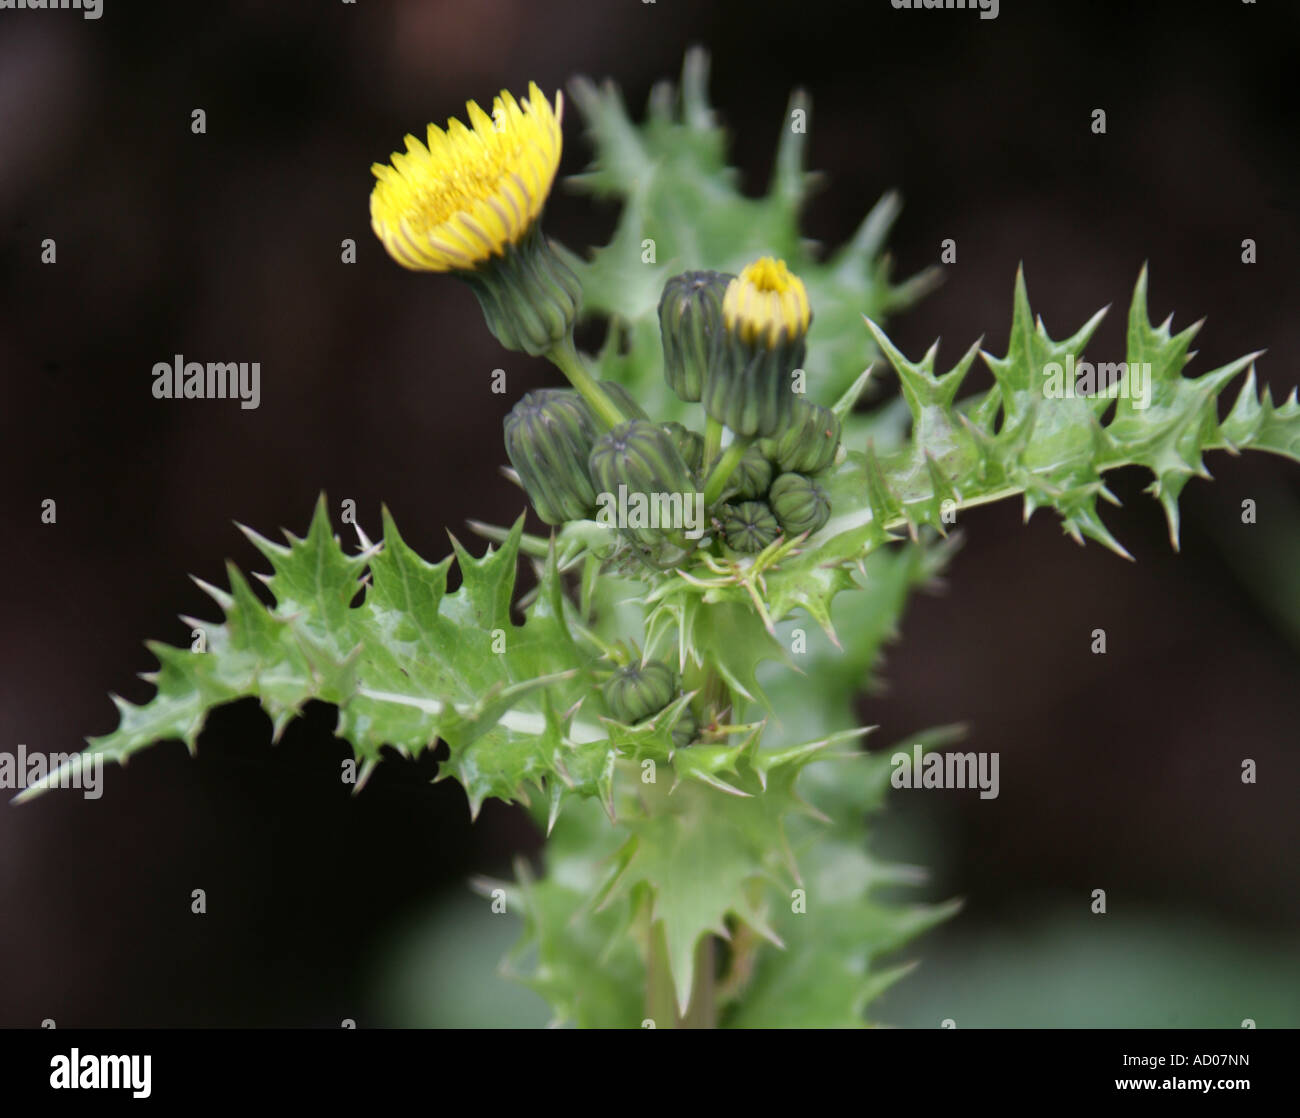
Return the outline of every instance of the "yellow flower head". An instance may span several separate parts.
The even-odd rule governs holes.
[[[372,228],[392,257],[406,268],[422,271],[471,271],[521,240],[537,220],[551,188],[560,158],[562,97],[558,92],[554,109],[533,82],[522,107],[507,90],[495,99],[491,117],[472,101],[466,106],[471,129],[452,117],[445,131],[430,123],[426,144],[408,134],[405,153],[394,153],[390,163],[371,166],[377,180],[370,199]]]
[[[739,276],[730,281],[723,298],[722,314],[725,327],[746,342],[762,341],[768,348],[774,348],[784,337],[791,340],[802,337],[807,332],[811,319],[811,311],[805,287],[802,281],[788,269],[784,261],[765,256],[746,266]]]

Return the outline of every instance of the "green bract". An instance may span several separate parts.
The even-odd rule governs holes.
[[[457,273],[475,292],[490,331],[505,348],[535,356],[547,353],[571,332],[581,299],[581,285],[571,268],[535,225],[518,244],[508,246],[502,255],[492,257],[476,271]]]
[[[782,340],[770,348],[765,343],[744,341],[735,335],[722,330],[718,336],[705,380],[702,399],[707,414],[739,435],[750,437],[779,435],[791,422],[798,397],[794,391],[794,372],[804,366],[806,344],[803,338]]]

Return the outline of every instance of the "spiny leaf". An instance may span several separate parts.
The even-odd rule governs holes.
[[[553,1025],[571,1023],[584,1028],[637,1026],[643,1014],[641,994],[644,973],[633,941],[628,934],[628,915],[619,909],[591,912],[588,893],[574,887],[572,878],[535,880],[522,859],[517,865],[517,881],[512,885],[495,882],[482,882],[484,888],[505,888],[507,905],[524,913],[524,935],[505,963],[502,971],[535,991],[553,1007]]]
[[[1067,375],[1084,360],[1084,349],[1104,312],[1099,312],[1067,339],[1056,341],[1032,313],[1022,271],[1017,274],[1010,341],[1004,358],[983,355],[997,382],[989,391],[957,405],[953,398],[972,356],[969,351],[949,374],[935,375],[931,352],[919,364],[908,360],[873,326],[883,352],[897,371],[914,421],[910,442],[887,455],[877,456],[870,445],[849,453],[827,482],[834,511],[831,521],[809,541],[807,561],[845,562],[850,546],[862,554],[881,544],[887,530],[929,524],[942,530],[945,501],[953,511],[1021,493],[1027,516],[1039,507],[1053,507],[1074,539],[1091,538],[1129,557],[1098,516],[1097,499],[1115,501],[1103,482],[1103,472],[1131,464],[1143,465],[1155,476],[1151,489],[1164,508],[1175,548],[1178,531],[1177,497],[1191,476],[1207,476],[1202,457],[1208,449],[1262,449],[1300,460],[1300,404],[1293,398],[1277,409],[1266,392],[1256,395],[1252,354],[1195,378],[1183,375],[1195,326],[1173,335],[1168,324],[1152,327],[1147,309],[1147,274],[1144,268],[1136,286],[1129,319],[1126,361],[1092,366],[1101,389],[1082,395]],[[1245,370],[1246,383],[1227,419],[1220,425],[1215,404],[1225,387]]]
[[[496,547],[476,557],[453,540],[454,555],[436,564],[426,562],[405,543],[386,509],[382,544],[348,556],[331,530],[323,497],[304,538],[287,534],[287,547],[244,530],[274,568],[265,582],[276,600],[272,607],[263,606],[237,568],[229,567],[230,592],[205,587],[224,613],[223,623],[205,627],[207,648],[198,652],[150,644],[159,662],[154,699],[141,706],[119,701],[119,729],[90,743],[88,751],[121,761],[156,741],[179,737],[192,751],[211,708],[249,695],[259,700],[278,731],[312,698],[338,706],[338,732],[370,766],[386,744],[412,755],[445,740],[451,753],[439,777],[452,776],[463,785],[474,813],[488,796],[527,801],[530,787],[544,793],[553,814],[568,793],[609,798],[611,748],[599,723],[579,717],[580,698],[588,691],[587,657],[573,642],[553,548],[542,568],[538,590],[521,626],[510,615],[523,517]],[[449,595],[446,584],[453,562],[460,568],[461,587]],[[364,585],[363,601],[351,604]]]

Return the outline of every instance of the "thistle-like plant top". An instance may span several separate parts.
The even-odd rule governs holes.
[[[1081,358],[1102,314],[1059,341],[1032,314],[1023,275],[1016,277],[1009,344],[1000,358],[971,347],[948,373],[936,373],[936,349],[911,362],[876,323],[929,281],[891,287],[879,246],[898,208],[892,197],[873,210],[851,243],[821,262],[799,234],[797,217],[810,177],[802,165],[803,133],[786,122],[770,194],[750,200],[735,190],[705,97],[703,57],[690,56],[680,95],[658,86],[645,125],[632,125],[615,90],[575,85],[597,151],[582,187],[625,203],[611,243],[575,266],[583,281],[585,313],[607,317],[610,337],[593,363],[601,379],[622,382],[655,420],[697,418],[664,387],[656,303],[668,275],[697,268],[734,272],[755,256],[784,257],[805,280],[813,317],[808,337],[809,396],[831,405],[842,426],[843,454],[818,480],[830,498],[832,518],[809,537],[778,538],[755,556],[700,549],[679,569],[612,566],[606,530],[588,521],[570,522],[550,538],[479,526],[497,544],[476,557],[453,539],[451,556],[432,564],[410,550],[385,510],[380,539],[345,548],[334,534],[323,497],[306,534],[281,544],[247,533],[270,566],[267,604],[232,565],[227,590],[204,586],[224,615],[218,624],[186,620],[208,632],[205,652],[149,644],[159,661],[154,698],[140,706],[116,698],[121,723],[87,749],[119,762],[156,741],[180,739],[193,751],[212,708],[247,696],[259,700],[277,735],[311,698],[336,705],[339,729],[369,772],[386,744],[408,754],[447,743],[440,776],[457,779],[475,813],[488,796],[527,804],[552,835],[546,879],[522,873],[510,893],[523,906],[529,936],[512,962],[517,973],[552,1002],[559,1020],[633,1026],[645,1015],[643,958],[663,956],[668,971],[647,976],[660,1015],[686,1012],[711,934],[730,937],[729,959],[714,993],[720,1022],[739,1025],[860,1024],[865,1003],[904,971],[878,958],[952,909],[879,904],[874,891],[909,878],[867,853],[865,819],[888,787],[887,758],[858,751],[853,699],[897,625],[910,592],[940,569],[952,549],[934,538],[960,510],[1009,496],[1058,512],[1067,532],[1125,553],[1098,516],[1107,470],[1133,464],[1148,468],[1177,547],[1179,495],[1210,449],[1260,449],[1300,461],[1300,407],[1294,394],[1280,406],[1256,386],[1252,354],[1199,376],[1184,375],[1196,326],[1175,333],[1150,321],[1145,269],[1131,300],[1125,361],[1152,368],[1150,407],[1125,398],[1049,398],[1046,366]],[[684,683],[682,695],[644,723],[623,725],[601,706],[601,662],[627,662],[629,651],[670,661]],[[721,682],[732,704],[730,723],[703,726],[697,743],[676,749],[672,732],[699,688]],[[867,385],[886,380],[878,355],[893,369],[902,398],[863,412]],[[963,379],[981,357],[996,381],[988,391],[959,399]],[[808,617],[817,623],[796,675],[787,630]],[[515,604],[519,558],[533,563],[537,587]],[[1236,377],[1244,382],[1223,420],[1217,400]],[[953,737],[943,729],[911,740],[937,747]],[[806,912],[791,908],[791,887],[807,892]],[[461,586],[446,590],[454,563]]]

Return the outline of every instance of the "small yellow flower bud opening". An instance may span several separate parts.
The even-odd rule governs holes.
[[[788,269],[784,261],[765,257],[751,263],[728,285],[723,302],[723,319],[725,327],[747,343],[760,342],[769,348],[775,348],[783,340],[794,340],[806,334],[811,320],[811,311],[804,283]]]

